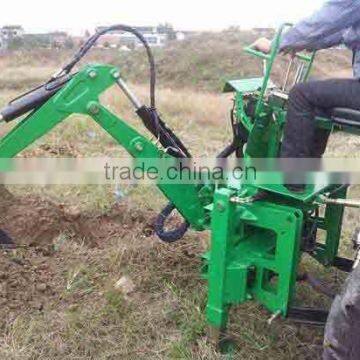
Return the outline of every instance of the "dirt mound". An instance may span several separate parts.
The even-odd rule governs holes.
[[[22,197],[15,198],[10,201],[1,202],[0,210],[1,208],[0,228],[10,235],[16,244],[24,244],[28,245],[43,244],[49,243],[56,236],[67,229],[71,224],[60,207],[48,201],[33,197]]]
[[[84,241],[89,245],[99,246],[113,236],[121,237],[123,233],[127,231],[136,225],[141,226],[144,234],[150,236],[153,232],[151,224],[154,214],[149,210],[140,210],[129,207],[126,203],[114,205],[109,211],[104,214],[81,214],[76,209],[67,207],[35,196],[28,196],[24,197],[11,197],[0,202],[0,228],[8,234],[13,240],[16,245],[26,245],[30,246],[39,245],[51,245],[59,235],[64,234],[77,240]]]
[[[64,251],[59,251],[56,245],[61,246],[61,238],[65,233],[67,241],[86,243],[88,251],[100,251],[107,246],[109,239],[116,237],[121,237],[135,229],[146,237],[153,234],[151,223],[154,216],[151,210],[140,209],[125,203],[115,205],[105,213],[97,213],[81,214],[73,208],[34,196],[15,197],[0,187],[1,198],[0,207],[0,229],[10,236],[16,246],[7,248],[7,244],[3,244],[5,249],[0,248],[0,307],[1,311],[0,322],[0,329],[7,327],[21,314],[41,312],[47,309],[52,304],[65,301],[61,295],[65,287],[63,270],[64,260]],[[66,256],[66,261],[74,261]]]
[[[0,306],[2,313],[7,315],[1,317],[0,324],[1,329],[6,323],[12,322],[17,316],[25,311],[41,311],[50,298],[56,296],[56,292],[52,288],[51,281],[54,274],[51,268],[51,264],[48,260],[46,253],[43,249],[38,248],[36,249],[9,251],[0,251],[1,262],[0,260]]]

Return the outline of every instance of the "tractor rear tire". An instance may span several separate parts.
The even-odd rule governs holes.
[[[324,342],[323,360],[356,360],[360,359],[360,266],[357,266],[349,276],[344,285],[342,292],[336,296],[330,311],[325,329]]]

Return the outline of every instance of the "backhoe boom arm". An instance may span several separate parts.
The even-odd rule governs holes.
[[[105,90],[113,85],[118,81],[120,74],[118,69],[110,65],[90,65],[74,76],[64,87],[44,104],[18,123],[0,142],[0,158],[11,158],[15,156],[35,141],[50,131],[57,125],[74,113],[89,115],[108,133],[121,145],[122,145],[133,158],[150,159],[173,158],[148,139],[141,135],[124,121],[104,107],[99,101],[99,97]],[[196,184],[175,184],[160,182],[156,184],[164,194],[175,206],[184,218],[197,230],[202,230],[206,221],[204,206],[200,201],[199,188]]]

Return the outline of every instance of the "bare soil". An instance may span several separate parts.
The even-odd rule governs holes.
[[[59,279],[59,271],[61,272],[63,259],[56,249],[61,245],[63,235],[74,241],[83,241],[87,247],[103,247],[112,236],[122,236],[134,227],[140,227],[143,235],[147,237],[152,235],[153,229],[151,224],[154,214],[150,211],[140,212],[128,210],[126,204],[117,204],[104,214],[81,214],[74,208],[70,208],[36,196],[15,197],[8,193],[0,204],[0,229],[4,230],[12,239],[15,247],[10,249],[3,248],[0,253],[0,329],[7,323],[12,322],[18,315],[28,311],[34,312],[43,310],[44,306],[54,300],[61,300],[59,289],[63,289],[64,285]]]
[[[155,215],[149,210],[147,214],[141,213],[136,213],[136,211],[128,212],[125,204],[115,204],[110,210],[103,214],[89,213],[88,214],[80,213],[75,207],[65,207],[64,204],[57,204],[49,200],[34,196],[24,196],[22,197],[12,197],[0,203],[0,228],[3,230],[12,238],[16,245],[39,246],[54,246],[56,242],[56,238],[62,234],[75,239],[80,239],[85,242],[88,246],[102,246],[110,238],[115,234],[120,236],[129,230],[135,223],[143,225],[144,234],[151,235],[152,231],[151,221]]]

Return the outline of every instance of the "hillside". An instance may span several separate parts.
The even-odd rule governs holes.
[[[250,44],[256,39],[256,35],[250,31],[233,30],[214,33],[200,33],[180,42],[175,41],[163,48],[154,50],[157,67],[158,84],[163,87],[176,89],[181,88],[217,92],[221,91],[225,80],[257,76],[261,75],[262,69],[261,61],[243,52],[243,47]],[[72,57],[74,51],[40,49],[40,50],[9,52],[11,53],[0,56],[0,66],[2,73],[0,80],[0,89],[20,89],[35,85],[49,77],[53,71],[65,63]],[[127,52],[111,49],[93,49],[82,63],[93,62],[112,63],[120,66],[124,77],[134,83],[143,84],[148,82],[148,66],[144,50],[140,48],[131,52]],[[351,55],[349,51],[334,49],[320,52],[314,67],[313,77],[339,76],[351,76]],[[287,57],[281,57],[275,65],[272,79],[278,82],[283,78],[286,69]]]
[[[182,42],[173,42],[167,48],[155,50],[159,83],[164,86],[171,87],[188,87],[210,91],[220,91],[224,82],[229,79],[258,76],[262,71],[261,61],[247,54],[242,50],[244,46],[249,45],[257,38],[252,31],[224,31],[217,33],[203,33],[192,37]],[[349,51],[335,49],[321,52],[315,65],[313,75],[317,77],[336,76],[345,76],[350,74],[351,56]],[[123,74],[129,79],[136,82],[143,83],[147,75],[147,66],[141,49],[134,52],[121,54],[119,65],[121,65]],[[273,79],[278,82],[284,75],[287,58],[283,58],[275,64]]]

